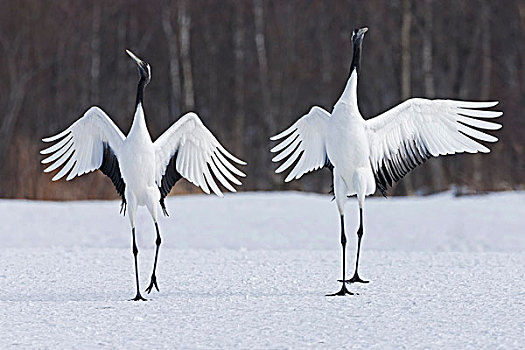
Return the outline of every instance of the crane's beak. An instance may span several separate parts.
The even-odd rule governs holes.
[[[150,78],[151,78],[151,71],[148,64],[144,61],[139,58],[129,50],[126,50],[126,53],[134,60],[138,67],[139,73],[141,77],[142,78],[146,79],[146,83],[148,83]]]
[[[145,64],[143,63],[145,62],[140,59],[130,51],[128,50],[126,50],[126,53],[140,66],[141,64]]]

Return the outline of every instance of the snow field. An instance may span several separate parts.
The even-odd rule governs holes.
[[[127,302],[134,294],[134,274],[128,221],[118,215],[118,201],[53,203],[1,200],[0,261],[0,347],[5,348],[255,348],[328,348],[417,349],[470,348],[475,349],[522,348],[525,331],[525,236],[522,231],[525,223],[525,193],[516,192],[473,197],[453,198],[448,194],[412,199],[368,199],[365,210],[365,230],[360,267],[360,276],[371,281],[368,285],[352,285],[350,289],[360,295],[329,299],[323,295],[339,289],[340,253],[337,211],[329,196],[293,193],[250,193],[230,195],[223,200],[209,196],[170,197],[167,204],[171,216],[159,222],[163,238],[157,274],[160,290],[149,295],[149,302]],[[142,290],[148,285],[154,254],[154,228],[144,208],[138,222],[140,275]],[[356,204],[352,200],[347,209],[348,263],[352,271],[355,253]]]

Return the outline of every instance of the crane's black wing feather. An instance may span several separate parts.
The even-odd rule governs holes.
[[[178,180],[182,179],[182,175],[176,170],[176,161],[178,153],[177,151],[172,157],[161,180],[161,186],[159,186],[159,190],[161,195],[160,204],[162,209],[165,216],[169,216],[167,212],[164,199],[165,199]]]
[[[126,209],[125,188],[125,183],[121,175],[120,170],[119,163],[117,158],[114,152],[111,148],[108,143],[103,143],[103,156],[102,163],[99,169],[103,174],[109,177],[114,185],[117,192],[122,199],[121,209],[121,213],[125,214]]]
[[[405,141],[400,148],[400,152],[396,154],[390,159],[384,159],[378,167],[374,174],[376,185],[384,197],[387,197],[387,189],[406,175],[410,171],[423,163],[432,156],[428,148],[424,143],[413,140],[414,141]]]

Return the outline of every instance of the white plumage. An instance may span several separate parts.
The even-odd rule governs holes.
[[[103,110],[95,106],[90,108],[83,116],[64,131],[54,136],[42,140],[56,143],[40,152],[48,157],[41,162],[49,165],[43,172],[49,172],[60,169],[51,180],[56,181],[66,176],[67,181],[83,174],[99,169],[112,180],[118,193],[122,198],[122,209],[128,208],[128,214],[132,228],[133,248],[135,259],[137,294],[134,300],[143,300],[139,290],[137,263],[137,249],[135,239],[135,215],[138,206],[146,206],[154,221],[157,232],[157,247],[151,282],[146,291],[150,292],[153,286],[158,290],[155,272],[159,248],[161,240],[158,225],[157,210],[159,203],[167,216],[164,200],[177,181],[183,177],[209,194],[211,189],[216,195],[223,197],[222,192],[216,182],[215,178],[229,191],[236,192],[232,184],[242,185],[235,176],[245,177],[244,173],[237,169],[232,162],[242,165],[246,163],[230,154],[204,125],[198,116],[192,112],[185,114],[153,143],[146,125],[142,101],[144,88],[151,78],[151,67],[132,53],[127,51],[137,64],[140,76],[137,93],[136,109],[132,125],[127,137],[123,134]]]
[[[300,178],[306,173],[321,168],[339,158],[355,165],[358,155],[355,150],[359,149],[369,153],[368,157],[372,172],[368,174],[401,178],[400,173],[404,175],[430,155],[435,156],[467,152],[472,153],[489,153],[489,149],[475,140],[495,142],[499,139],[476,129],[497,130],[501,128],[500,124],[474,118],[495,118],[501,116],[503,112],[482,110],[478,108],[494,107],[498,102],[473,102],[449,100],[432,100],[412,98],[374,118],[364,120],[359,113],[352,113],[349,109],[350,104],[340,100],[345,106],[339,109],[335,108],[332,118],[329,112],[317,106],[312,107],[309,113],[305,115],[283,132],[270,138],[275,141],[285,138],[282,142],[272,148],[271,152],[278,153],[272,160],[278,162],[287,159],[275,172],[281,173],[297,162],[286,178],[285,182]],[[355,130],[345,130],[338,127],[344,124],[355,126]],[[358,118],[353,122],[337,121],[337,118],[345,119]],[[351,142],[351,149],[345,149],[341,145]],[[387,173],[383,173],[381,168],[386,165]],[[339,124],[335,127],[329,128],[331,123]],[[364,138],[368,142],[359,144]],[[357,194],[354,189],[349,195]],[[332,154],[328,153],[327,149],[332,149]],[[342,111],[341,116],[335,111]]]
[[[235,157],[224,148],[207,128],[203,124],[197,114],[191,112],[184,115],[153,143],[149,144],[148,140],[140,137],[133,139],[138,149],[143,150],[150,148],[154,153],[155,157],[150,159],[151,169],[155,169],[155,184],[159,186],[172,156],[179,151],[176,161],[176,170],[186,179],[195,185],[202,188],[205,193],[210,194],[209,186],[217,196],[224,196],[211,173],[217,178],[222,185],[232,192],[237,192],[230,182],[237,185],[243,184],[233,174],[244,177],[243,173],[232,165],[231,161],[243,165],[247,164]],[[43,171],[50,172],[64,165],[60,170],[51,180],[56,181],[68,174],[66,181],[71,180],[76,177],[100,168],[103,158],[103,146],[105,142],[114,152],[120,164],[131,164],[129,173],[123,173],[123,177],[127,177],[132,183],[132,177],[142,178],[144,174],[142,169],[134,165],[137,154],[132,152],[126,152],[122,147],[127,139],[105,112],[98,107],[93,106],[84,115],[67,129],[57,135],[42,139],[45,142],[61,141],[41,151],[43,155],[52,154],[43,160],[43,164],[53,163]],[[130,132],[128,136],[133,138],[134,134]],[[142,114],[141,109],[137,114]]]
[[[497,142],[497,138],[475,129],[497,130],[501,128],[501,124],[475,119],[476,118],[495,118],[501,116],[503,112],[478,110],[482,108],[494,107],[498,102],[472,102],[448,100],[429,100],[418,98],[414,98],[406,101],[386,112],[365,122],[365,128],[370,150],[370,159],[374,173],[378,173],[380,177],[387,176],[380,169],[385,164],[390,164],[387,170],[391,178],[395,170],[404,175],[411,169],[412,165],[423,158],[428,158],[428,154],[435,156],[467,152],[472,153],[489,153],[489,149],[475,140],[490,142]]]
[[[301,156],[299,161],[284,181],[288,182],[294,179],[298,179],[307,172],[319,169],[327,164],[326,137],[326,132],[330,114],[320,107],[314,106],[309,113],[301,118],[289,128],[277,135],[271,138],[271,140],[277,140],[287,136],[285,140],[273,148],[271,152],[281,152],[271,160],[278,162],[291,155],[275,172],[280,173],[288,168]]]
[[[168,164],[175,152],[178,152],[176,163],[176,169],[182,176],[195,185],[201,187],[205,193],[210,194],[209,186],[217,196],[223,196],[208,168],[224,187],[231,191],[237,192],[230,182],[241,186],[241,182],[232,174],[244,177],[243,173],[233,166],[230,161],[243,165],[247,164],[229,153],[203,124],[196,113],[191,112],[184,115],[154,142],[155,152],[156,180],[159,184]]]
[[[316,106],[286,130],[270,139],[276,141],[283,140],[270,151],[278,154],[272,159],[274,162],[285,161],[277,170],[279,174],[296,163],[286,178],[286,182],[299,178],[306,173],[327,166],[333,173],[334,195],[341,218],[341,243],[343,247],[343,281],[345,281],[345,253],[346,237],[344,231],[344,206],[348,196],[357,195],[360,209],[360,224],[358,232],[358,247],[355,272],[350,282],[367,282],[360,279],[357,271],[361,238],[363,234],[362,217],[365,196],[375,193],[377,186],[385,196],[386,189],[428,158],[435,156],[465,152],[472,153],[480,152],[487,153],[489,149],[477,141],[496,142],[497,138],[477,129],[494,130],[501,128],[500,124],[477,119],[494,118],[501,116],[503,112],[480,110],[495,106],[498,102],[474,102],[447,100],[430,100],[419,98],[410,99],[372,119],[364,120],[359,111],[357,100],[357,84],[362,40],[368,28],[362,28],[353,32],[352,40],[354,51],[350,76],[343,92],[333,109],[331,114],[320,107]],[[351,294],[343,284],[341,291],[332,295]]]

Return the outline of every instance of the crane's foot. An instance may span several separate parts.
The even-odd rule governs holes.
[[[344,281],[344,282],[349,283],[369,283],[369,281],[361,279],[359,275],[356,272],[353,277],[350,279]],[[339,282],[343,282],[343,280],[338,280]]]
[[[340,290],[340,291],[337,292],[332,294],[326,294],[326,296],[344,296],[348,294],[349,295],[354,295],[357,293],[353,293],[348,290],[345,283],[344,282]]]
[[[159,290],[156,279],[156,275],[154,274],[152,274],[150,283],[148,287],[147,287],[145,291],[149,294],[154,286],[157,291],[159,291]]]
[[[138,292],[136,296],[132,299],[130,300],[133,301],[147,301],[147,299],[143,298],[139,292]]]

